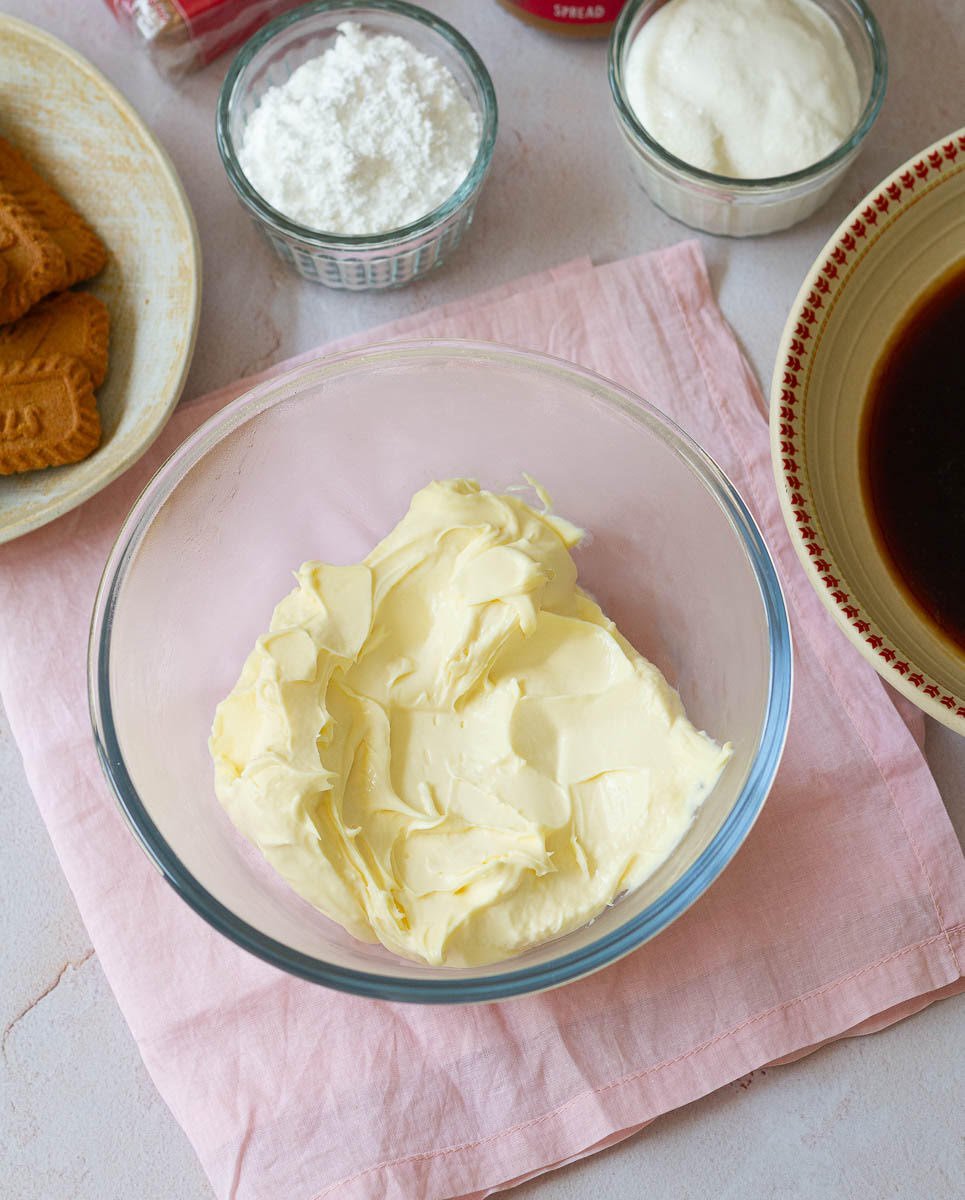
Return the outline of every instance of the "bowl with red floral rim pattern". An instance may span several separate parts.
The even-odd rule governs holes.
[[[893,172],[848,215],[821,251],[798,293],[781,339],[771,389],[770,427],[773,465],[784,518],[809,581],[852,644],[888,683],[937,720],[965,736],[965,651],[944,634],[903,585],[881,543],[862,483],[863,429],[876,370],[885,348],[919,301],[956,267],[965,271],[965,132],[964,128],[934,143]],[[965,553],[965,548],[949,546],[949,554]],[[949,355],[960,355],[960,347],[949,347]]]

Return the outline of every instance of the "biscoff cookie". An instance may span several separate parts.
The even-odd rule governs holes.
[[[46,181],[11,143],[0,137],[0,188],[14,196],[35,218],[62,250],[66,263],[65,287],[89,278],[101,271],[106,263],[107,253],[103,242],[76,210]]]
[[[89,371],[77,360],[63,355],[50,356],[0,364],[0,475],[8,475],[45,467],[76,462],[90,454],[99,444],[101,433],[100,422]]]
[[[108,361],[109,315],[106,306],[96,297],[88,293],[68,291],[49,298],[38,304],[13,324],[0,328],[0,364],[59,354],[79,359],[89,372],[93,386],[98,388],[105,378]]]
[[[12,322],[23,315],[32,305],[52,291],[63,288],[66,275],[66,264],[64,254],[54,239],[16,199],[7,193],[0,192],[0,261],[3,267],[0,279],[0,323]]]

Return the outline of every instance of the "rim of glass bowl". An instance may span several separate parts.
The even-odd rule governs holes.
[[[230,65],[219,94],[216,118],[216,139],[223,166],[236,193],[244,205],[264,223],[291,238],[320,248],[333,247],[375,248],[396,245],[434,229],[460,208],[480,186],[490,166],[498,125],[498,109],[494,87],[488,70],[477,52],[464,36],[448,22],[419,7],[400,0],[370,0],[364,3],[353,3],[348,0],[315,0],[278,17],[264,26],[245,43]],[[249,181],[240,164],[230,132],[229,120],[236,92],[243,73],[256,53],[279,33],[293,25],[317,15],[344,11],[347,17],[373,10],[387,12],[406,17],[430,29],[446,40],[461,57],[478,85],[482,98],[480,144],[473,165],[457,189],[436,208],[411,223],[380,234],[354,235],[333,233],[300,224],[271,206]]]
[[[465,1003],[493,1001],[547,989],[575,980],[619,959],[660,932],[702,895],[731,860],[757,819],[777,770],[786,737],[792,685],[792,655],[787,613],[779,579],[761,534],[739,494],[713,460],[684,432],[652,405],[603,377],[554,357],[469,341],[414,341],[359,350],[304,365],[257,386],[215,414],[178,447],[152,477],[125,520],[107,560],[92,614],[88,662],[89,702],[97,752],[106,777],[135,836],[161,873],[180,895],[211,926],[254,955],[301,978],[360,996],[423,1003]],[[485,978],[468,978],[455,972],[447,978],[402,979],[340,967],[287,947],[242,920],[207,891],[166,843],[141,801],[124,764],[113,718],[110,691],[111,630],[118,596],[140,542],[163,505],[184,477],[217,443],[255,416],[291,395],[293,386],[309,377],[316,381],[384,360],[452,359],[460,357],[540,370],[576,382],[656,435],[686,462],[713,494],[748,555],[760,589],[768,626],[770,667],[765,720],[749,775],[735,804],[715,836],[695,862],[660,897],[626,923],[584,947],[549,962],[521,968],[511,966]]]
[[[652,137],[636,116],[625,94],[623,67],[624,48],[632,25],[640,9],[652,0],[630,0],[618,17],[610,38],[608,52],[608,74],[611,94],[622,126],[636,141],[642,142],[654,157],[680,174],[694,180],[728,190],[750,194],[777,190],[808,182],[831,171],[856,150],[878,117],[885,96],[888,74],[887,49],[878,21],[864,0],[842,0],[860,19],[872,52],[873,74],[868,99],[851,135],[828,155],[800,170],[782,175],[752,179],[725,176],[706,171],[675,156]]]

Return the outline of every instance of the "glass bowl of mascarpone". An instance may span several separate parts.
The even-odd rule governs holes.
[[[887,80],[887,56],[881,29],[865,0],[629,0],[614,28],[609,47],[609,82],[615,115],[635,176],[653,201],[673,218],[704,232],[737,237],[760,235],[785,229],[805,219],[826,202],[861,149],[883,103]]]
[[[484,344],[426,342],[390,345],[317,360],[259,386],[209,419],[161,468],[131,511],[106,566],[93,617],[90,656],[91,712],[101,764],[136,838],[179,895],[223,935],[279,968],[327,986],[370,997],[430,1003],[484,1002],[551,988],[604,967],[655,936],[702,895],[733,857],[761,811],[781,756],[789,713],[792,668],[788,621],[779,583],[765,544],[739,494],[704,452],[657,410],[614,383],[549,357]]]
[[[498,123],[495,91],[485,64],[462,34],[442,18],[404,0],[373,0],[362,4],[336,0],[315,0],[276,17],[248,40],[231,63],[221,89],[216,118],[217,143],[226,175],[244,209],[281,259],[304,279],[341,290],[380,290],[404,286],[443,264],[469,230],[492,157]]]

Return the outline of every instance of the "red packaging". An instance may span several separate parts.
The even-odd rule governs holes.
[[[557,0],[499,0],[504,6],[528,22],[559,32],[594,33],[603,34],[609,30],[626,0],[600,0],[596,3],[562,3]]]
[[[205,65],[225,51],[239,44],[270,19],[297,6],[303,0],[105,0],[119,21],[128,26],[163,71],[172,75],[178,75]]]

